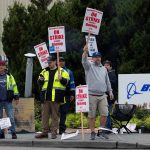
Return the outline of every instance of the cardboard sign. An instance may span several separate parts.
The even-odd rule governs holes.
[[[98,52],[96,40],[95,36],[90,36],[90,38],[88,42],[88,48],[89,56],[92,56],[94,52]],[[85,36],[87,42],[87,40],[88,36]]]
[[[76,113],[79,112],[88,112],[89,110],[89,101],[88,90],[88,86],[86,85],[80,85],[82,86],[77,86],[76,89]]]
[[[34,48],[36,52],[36,54],[38,58],[42,68],[43,69],[47,67],[48,67],[47,59],[49,55],[49,53],[45,42],[42,43],[38,45],[34,46]]]
[[[10,118],[3,118],[1,119],[0,120],[0,128],[2,129],[9,128],[11,125]]]
[[[49,52],[52,53],[56,53],[57,51],[62,52],[66,52],[65,36],[65,31],[64,26],[59,26],[57,27],[49,27],[48,30],[49,46]]]
[[[83,24],[82,28],[82,32],[89,32],[93,34],[98,35],[99,31],[102,18],[103,12],[100,11],[95,9],[87,8],[86,11]]]

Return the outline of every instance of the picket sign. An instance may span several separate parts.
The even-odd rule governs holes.
[[[42,69],[46,68],[47,66],[48,68],[47,58],[49,57],[49,53],[45,42],[42,43],[35,46],[34,47],[35,51],[41,65]]]
[[[8,118],[4,118],[0,119],[0,128],[2,129],[9,128],[11,125],[10,118],[6,117]]]
[[[88,40],[87,45],[88,45],[89,56],[92,56],[94,52],[98,52],[98,50],[95,36],[89,36],[89,41],[88,38],[88,36],[85,36],[87,42],[87,40]]]
[[[76,113],[80,112],[81,116],[81,124],[82,136],[82,140],[84,140],[84,136],[83,123],[83,112],[88,112],[89,110],[89,100],[88,89],[88,85],[79,85],[81,86],[77,86],[76,89]]]
[[[93,34],[98,35],[99,31],[102,18],[103,14],[104,13],[100,11],[95,9],[90,8],[86,8],[85,16],[84,19],[82,28],[82,32],[87,32],[87,33],[91,32]]]
[[[62,140],[63,140],[73,137],[77,136],[79,134],[79,130],[78,130],[74,133],[67,133],[69,134],[64,133],[62,134],[61,139]]]
[[[63,26],[58,26],[56,27],[49,27],[48,30],[49,48],[49,53],[57,53],[57,62],[58,70],[58,74],[60,74],[60,70],[59,59],[59,52],[66,52],[65,36],[65,27]]]
[[[48,32],[49,48],[49,52],[52,53],[57,53],[57,51],[62,52],[66,52],[65,36],[65,27],[63,26],[58,26],[54,27],[50,27],[48,28]]]

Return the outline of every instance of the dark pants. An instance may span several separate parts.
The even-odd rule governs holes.
[[[70,97],[69,96],[65,99],[67,99],[65,104],[61,104],[60,107],[60,116],[59,129],[59,133],[61,133],[65,132],[66,128],[65,121],[66,123],[66,117],[69,109],[70,103]]]
[[[109,103],[108,106],[109,113],[107,117],[106,126],[106,128],[111,129],[112,129],[112,122],[110,114],[111,114],[113,105],[112,103]]]

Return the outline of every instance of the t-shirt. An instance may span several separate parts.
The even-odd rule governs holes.
[[[6,74],[2,75],[0,75],[0,101],[6,101],[7,99],[7,81]]]
[[[55,74],[57,70],[57,68],[53,70],[49,70],[49,80],[47,89],[46,100],[47,100],[51,101],[52,99],[52,90],[54,78]]]

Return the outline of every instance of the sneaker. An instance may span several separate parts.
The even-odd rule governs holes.
[[[17,137],[16,133],[12,133],[12,139],[17,139]]]
[[[92,132],[91,133],[91,140],[95,140],[95,135],[96,135],[94,131]]]
[[[109,137],[107,136],[108,135],[103,132],[99,132],[98,130],[97,136],[101,138],[102,139],[109,139]]]
[[[5,136],[3,132],[1,135],[0,133],[0,139],[5,139]]]
[[[38,134],[34,137],[36,138],[40,138],[38,139],[43,138],[48,138],[48,133],[39,133],[41,134]]]

